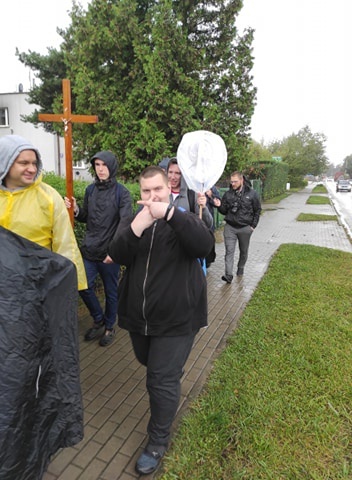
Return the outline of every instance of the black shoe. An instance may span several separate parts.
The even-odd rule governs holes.
[[[96,323],[89,329],[87,331],[85,334],[84,339],[87,341],[93,340],[94,339],[102,334],[105,327],[103,320],[102,322]]]
[[[158,467],[160,463],[163,455],[156,451],[150,452],[145,449],[136,462],[135,469],[139,474],[143,475],[147,475],[153,473]]]
[[[244,273],[244,268],[238,268],[237,271],[237,276],[242,276]]]
[[[106,329],[104,334],[101,338],[99,342],[99,345],[102,346],[106,346],[110,345],[113,341],[115,335],[115,331],[114,329],[110,330]]]
[[[229,284],[232,282],[233,276],[231,275],[225,275],[221,277],[222,280]]]

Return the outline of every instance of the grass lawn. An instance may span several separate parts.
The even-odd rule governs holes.
[[[281,246],[274,256],[266,273],[256,289],[226,347],[216,361],[202,393],[192,404],[188,412],[181,421],[157,478],[165,480],[303,480],[335,480],[352,478],[352,311],[351,301],[352,281],[352,254],[341,251],[307,245],[286,244]]]

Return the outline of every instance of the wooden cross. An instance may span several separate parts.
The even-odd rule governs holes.
[[[98,117],[91,115],[73,115],[71,112],[71,97],[70,80],[66,79],[62,79],[63,99],[63,114],[39,114],[38,117],[39,121],[48,122],[64,122],[64,128],[65,149],[66,167],[66,194],[71,202],[71,207],[69,211],[70,218],[72,226],[74,222],[73,207],[73,179],[72,156],[72,123],[98,123]]]

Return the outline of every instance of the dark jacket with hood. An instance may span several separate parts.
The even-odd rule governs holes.
[[[87,223],[85,236],[82,242],[81,249],[82,256],[88,260],[93,261],[103,261],[106,257],[108,253],[108,246],[113,237],[121,218],[125,217],[132,218],[132,203],[131,196],[127,188],[117,182],[116,177],[118,169],[118,165],[117,158],[110,151],[102,151],[94,155],[90,161],[95,172],[95,167],[94,163],[95,159],[101,159],[106,165],[110,171],[109,179],[101,182],[97,176],[93,186],[89,186],[86,190],[84,198],[83,206],[76,217],[78,221]]]
[[[131,222],[122,220],[109,249],[110,255],[116,263],[120,263],[126,266],[126,270],[119,284],[118,323],[121,328],[143,335],[170,336],[187,335],[207,325],[207,287],[206,278],[198,259],[207,255],[214,245],[214,234],[198,216],[190,212],[175,209],[173,217],[167,222],[161,218],[143,232],[142,237],[136,237],[131,228]]]
[[[0,226],[0,410],[0,480],[41,480],[50,459],[59,449],[77,444],[83,437],[83,410],[80,381],[77,309],[77,276],[75,266],[70,260],[20,236]]]
[[[245,176],[242,190],[240,191],[234,190],[231,184],[228,191],[223,196],[221,200],[221,205],[218,209],[220,213],[224,215],[225,222],[232,226],[238,228],[248,226],[248,225],[255,229],[259,221],[261,210],[261,203],[257,192],[252,188],[249,180]]]

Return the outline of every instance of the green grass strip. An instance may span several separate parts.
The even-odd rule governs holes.
[[[341,251],[306,245],[286,245],[279,248],[241,317],[239,326],[229,339],[226,348],[216,361],[205,388],[183,419],[163,464],[164,470],[156,477],[165,480],[262,480],[335,480],[352,478],[352,316],[351,298],[352,286],[352,255]]]
[[[330,200],[329,197],[325,196],[317,195],[312,195],[307,199],[306,204],[319,205],[321,205],[330,204]]]
[[[322,184],[320,184],[316,185],[312,190],[312,193],[326,193],[324,194],[328,193],[328,191],[326,187]]]
[[[300,221],[308,222],[313,221],[337,221],[338,219],[336,215],[319,214],[305,213],[300,213],[295,220]]]

